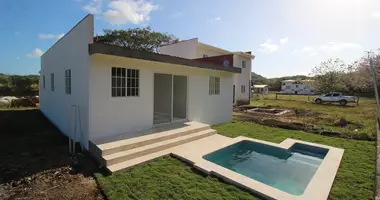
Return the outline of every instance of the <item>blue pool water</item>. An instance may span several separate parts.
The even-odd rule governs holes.
[[[251,178],[255,180],[283,191],[293,195],[301,195],[304,191],[316,171],[327,153],[328,149],[296,143],[288,150],[277,147],[251,141],[242,141],[214,152],[203,156],[204,159]]]

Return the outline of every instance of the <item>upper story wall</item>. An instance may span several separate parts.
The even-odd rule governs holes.
[[[223,55],[230,54],[230,52],[220,49],[221,50],[214,48],[209,48],[205,45],[198,43],[197,47],[196,48],[196,58],[210,57],[214,56],[218,56]]]
[[[185,58],[189,59],[193,59],[196,58],[196,47],[198,43],[198,38],[194,38],[194,39],[187,40],[185,41],[181,41],[177,43],[160,47],[159,49],[159,53],[163,54],[168,55]]]
[[[83,145],[87,145],[86,139],[88,130],[88,109],[89,61],[88,44],[93,42],[93,32],[94,20],[92,15],[87,15],[62,38],[58,41],[45,53],[41,56],[40,85],[40,109],[50,121],[54,124],[66,135],[68,131],[68,108],[72,105],[77,105],[80,107],[80,111],[83,135],[84,137],[82,141]],[[65,85],[65,70],[69,69],[71,70],[71,94],[66,94]],[[74,125],[74,110],[72,110],[70,117],[71,124]],[[52,74],[54,74],[54,90],[52,90]],[[79,130],[79,123],[77,119],[77,130]],[[72,126],[70,130],[74,133],[74,127]],[[43,79],[45,79],[45,86],[44,88]],[[77,132],[78,137],[79,139],[79,131]]]

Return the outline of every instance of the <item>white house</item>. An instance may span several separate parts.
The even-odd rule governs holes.
[[[182,41],[173,44],[162,46],[159,50],[161,54],[165,54],[189,59],[195,59],[214,63],[223,64],[226,68],[230,67],[234,67],[241,68],[241,73],[236,73],[233,78],[233,103],[240,101],[244,103],[249,103],[250,99],[250,94],[251,88],[250,88],[252,65],[252,60],[255,56],[250,53],[252,52],[234,52],[228,51],[223,49],[199,42],[198,38],[195,38],[187,40]]]
[[[312,86],[312,80],[284,80],[282,81],[281,82],[281,92],[279,93],[290,94],[314,94],[315,91]]]
[[[254,85],[253,88],[253,92],[256,94],[267,94],[269,91],[269,87],[266,85]]]
[[[87,15],[64,36],[42,55],[41,59],[40,82],[40,110],[63,134],[73,133],[77,127],[78,134],[74,139],[82,144],[84,148],[89,149],[89,142],[122,134],[134,134],[149,130],[159,124],[172,122],[180,120],[211,125],[226,122],[232,120],[232,105],[234,74],[242,72],[241,68],[231,67],[227,68],[216,64],[159,54],[132,50],[116,46],[93,42],[94,19],[93,15]],[[249,58],[248,54],[243,56]],[[251,61],[247,58],[247,63]]]

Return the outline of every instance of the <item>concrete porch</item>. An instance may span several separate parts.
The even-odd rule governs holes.
[[[127,133],[111,137],[94,140],[89,142],[89,150],[102,166],[105,166],[112,172],[126,168],[122,166],[130,166],[130,162],[136,162],[143,157],[155,157],[154,154],[161,151],[180,145],[203,138],[216,134],[215,130],[211,129],[209,125],[192,121],[190,122],[181,122],[158,126],[143,132]]]

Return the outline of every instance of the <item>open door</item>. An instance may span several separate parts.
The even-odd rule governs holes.
[[[186,119],[187,117],[187,78],[186,76],[180,76],[174,75],[173,78],[173,120],[175,120]]]
[[[168,74],[156,74],[158,73],[154,74],[154,121],[153,119],[154,124],[166,123],[171,122],[172,112],[172,75]]]

